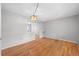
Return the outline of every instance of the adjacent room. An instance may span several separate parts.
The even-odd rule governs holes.
[[[1,55],[4,56],[79,56],[79,3],[1,3],[1,17],[2,29],[1,33],[2,39],[0,41],[2,41],[1,48]]]

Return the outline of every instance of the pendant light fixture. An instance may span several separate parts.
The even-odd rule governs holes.
[[[32,17],[31,15],[31,20],[32,22],[36,22],[38,18],[36,14],[38,8],[39,2],[38,4],[37,2],[36,7],[34,11]]]

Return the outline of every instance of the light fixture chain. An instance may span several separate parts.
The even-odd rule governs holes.
[[[35,10],[33,14],[34,16],[36,12],[39,5],[39,3],[37,3]]]

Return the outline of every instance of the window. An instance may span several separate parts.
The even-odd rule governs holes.
[[[32,24],[27,24],[27,32],[32,32]]]

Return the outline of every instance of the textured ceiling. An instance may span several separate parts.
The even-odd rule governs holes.
[[[39,3],[39,6],[37,10],[36,15],[40,16],[39,17],[39,20],[42,21],[55,20],[59,18],[67,17],[79,14],[79,4],[77,3]],[[3,3],[2,6],[2,11],[4,9],[18,14],[26,17],[27,19],[32,15],[36,5],[35,3]]]

